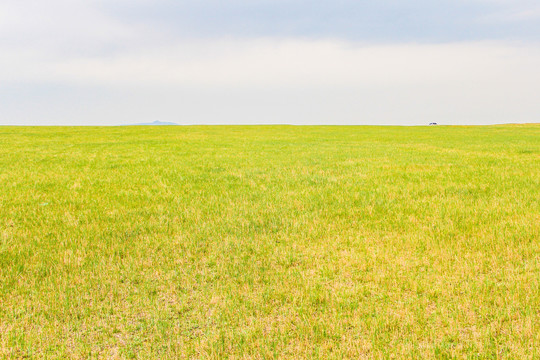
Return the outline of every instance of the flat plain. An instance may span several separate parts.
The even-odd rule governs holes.
[[[187,359],[297,359],[427,358],[526,359],[540,358],[540,124],[474,127],[200,126],[126,127],[0,127],[0,358],[85,359],[90,358]]]

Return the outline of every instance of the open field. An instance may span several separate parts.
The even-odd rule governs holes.
[[[0,358],[157,358],[267,358],[353,359],[362,358],[540,358],[540,124],[480,127],[172,127],[48,128],[0,127]]]

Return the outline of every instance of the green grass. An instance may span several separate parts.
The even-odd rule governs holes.
[[[332,359],[385,358],[540,358],[540,125],[479,127],[169,127],[51,128],[0,127],[0,358],[140,358]]]

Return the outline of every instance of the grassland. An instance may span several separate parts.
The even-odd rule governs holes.
[[[373,358],[540,358],[540,125],[478,127],[167,127],[49,128],[0,127],[0,358],[137,358],[141,359],[194,358],[308,358],[312,359]]]

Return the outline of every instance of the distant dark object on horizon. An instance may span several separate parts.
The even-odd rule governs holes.
[[[433,122],[428,124],[431,126],[438,125],[437,123]]]
[[[154,121],[154,122],[149,123],[145,123],[131,124],[127,126],[154,126],[173,125],[178,125],[178,124],[171,122]]]

